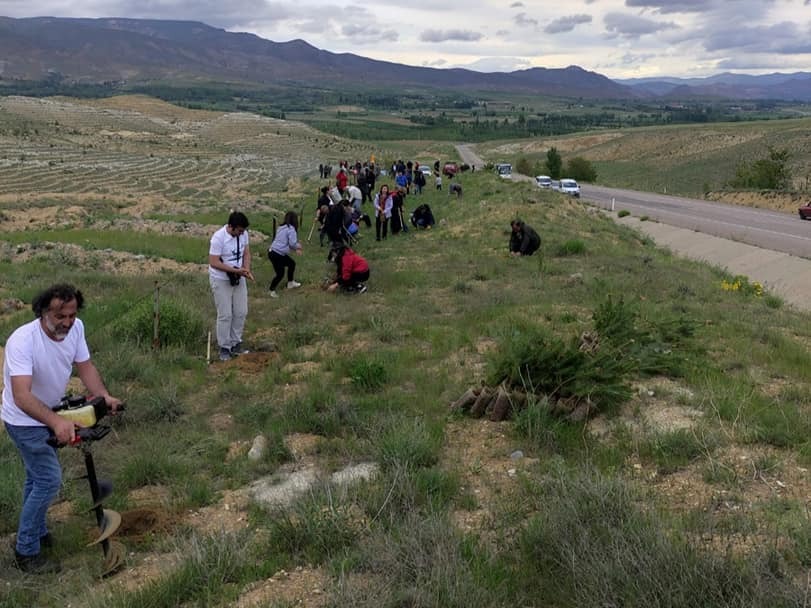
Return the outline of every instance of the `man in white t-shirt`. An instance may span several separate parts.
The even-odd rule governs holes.
[[[48,288],[34,299],[32,306],[36,319],[16,329],[6,343],[3,373],[4,384],[0,414],[9,436],[18,448],[25,466],[26,476],[23,491],[23,501],[15,547],[15,563],[21,570],[31,573],[51,573],[59,571],[59,562],[46,560],[41,551],[42,547],[48,547],[53,543],[46,524],[46,511],[60,489],[62,474],[55,448],[46,443],[53,434],[59,443],[66,444],[75,440],[76,424],[52,412],[64,394],[74,366],[84,385],[91,395],[103,397],[114,413],[122,402],[110,395],[90,358],[83,325],[76,315],[83,305],[83,295],[71,285],[59,284]]]
[[[242,212],[231,212],[227,224],[215,232],[210,241],[208,274],[217,314],[216,334],[219,347],[219,359],[225,361],[245,352],[242,344],[243,332],[248,310],[248,303],[246,279],[255,280],[251,270],[251,253],[249,248],[248,219]]]

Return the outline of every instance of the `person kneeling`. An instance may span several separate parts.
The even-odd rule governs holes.
[[[334,253],[332,257],[337,266],[336,280],[327,287],[327,291],[335,291],[339,289],[347,293],[364,293],[367,289],[365,282],[369,279],[370,273],[369,266],[366,260],[349,247],[343,246],[339,246],[334,249]]]

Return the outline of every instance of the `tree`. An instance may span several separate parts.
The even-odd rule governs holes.
[[[552,179],[560,179],[562,167],[562,158],[555,147],[552,147],[548,150],[546,163],[549,175]]]
[[[736,176],[731,182],[732,187],[761,189],[786,190],[791,182],[791,174],[788,165],[789,153],[787,149],[777,150],[769,145],[767,158],[754,161],[750,163],[743,163],[737,167]]]
[[[526,175],[532,175],[532,166],[529,160],[525,156],[518,159],[516,166],[516,172]]]
[[[597,178],[597,173],[591,162],[582,157],[574,157],[568,160],[566,172],[567,176],[579,181],[590,182],[595,182]]]

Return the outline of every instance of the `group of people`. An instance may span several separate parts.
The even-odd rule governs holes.
[[[20,453],[25,469],[22,505],[14,550],[16,566],[23,571],[37,574],[59,572],[60,564],[47,555],[53,541],[46,522],[46,513],[61,485],[62,474],[55,448],[47,442],[52,438],[61,444],[69,444],[76,439],[76,424],[52,411],[61,401],[74,367],[90,395],[103,397],[113,414],[122,406],[121,400],[110,395],[90,357],[83,325],[77,315],[84,303],[83,293],[69,284],[55,284],[36,296],[31,304],[35,319],[13,331],[6,343],[3,371],[4,381],[0,414],[8,434]],[[227,360],[247,352],[243,345],[243,333],[248,310],[247,281],[254,280],[247,216],[236,210],[211,237],[208,261],[209,284],[217,313],[216,332],[220,360]],[[288,290],[300,287],[294,278],[296,266],[292,254],[302,255],[302,246],[298,237],[299,219],[295,211],[288,211],[267,253],[275,272],[269,288],[271,297],[278,297],[276,290],[286,274]],[[370,273],[369,263],[342,239],[330,236],[329,261],[335,264],[334,278],[325,286],[328,291],[365,292]],[[385,239],[389,223],[395,215],[399,217],[398,227],[402,228],[402,197],[397,203],[399,188],[392,191],[384,184],[374,198],[377,237]],[[511,222],[509,249],[511,256],[531,256],[540,248],[541,240],[538,232],[518,218]],[[430,206],[421,204],[410,217],[414,226],[429,230],[435,222]],[[347,199],[342,199],[341,208],[352,208]]]

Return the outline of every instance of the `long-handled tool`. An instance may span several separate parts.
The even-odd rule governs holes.
[[[124,565],[126,551],[122,544],[110,538],[121,526],[121,515],[115,511],[103,508],[103,501],[112,494],[112,481],[97,478],[92,452],[92,444],[106,436],[112,429],[108,426],[99,424],[99,420],[109,412],[108,407],[103,397],[97,397],[87,402],[85,397],[66,396],[54,411],[61,416],[83,425],[76,432],[76,441],[72,444],[82,450],[93,503],[91,510],[95,513],[100,535],[87,546],[100,544],[104,555],[101,577],[105,577],[114,574]],[[62,447],[53,437],[48,443],[57,447]]]

